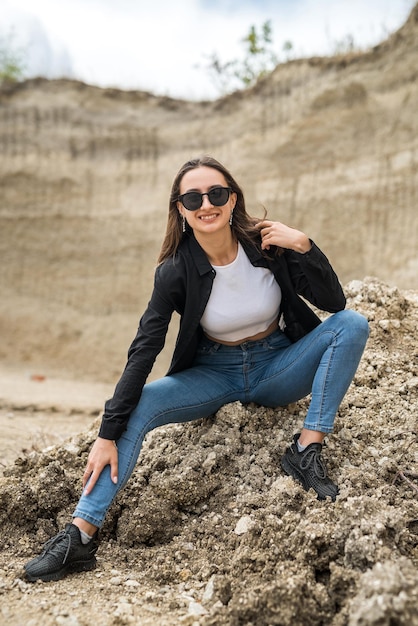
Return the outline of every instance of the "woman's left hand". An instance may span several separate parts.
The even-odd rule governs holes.
[[[261,246],[263,250],[269,250],[271,245],[277,246],[283,248],[293,250],[300,253],[305,253],[311,249],[311,243],[308,237],[302,232],[296,229],[290,227],[280,222],[275,222],[267,220],[264,220],[256,225],[260,231],[262,241]]]

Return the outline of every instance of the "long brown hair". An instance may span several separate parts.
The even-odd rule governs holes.
[[[173,182],[170,197],[168,218],[165,236],[163,241],[158,260],[159,264],[168,258],[174,256],[181,241],[184,236],[190,233],[190,227],[186,224],[186,232],[182,233],[182,218],[177,207],[178,198],[180,193],[180,184],[183,177],[189,171],[203,166],[210,167],[219,171],[224,177],[229,188],[237,195],[237,200],[234,208],[232,226],[231,224],[232,233],[238,241],[245,242],[255,245],[260,243],[260,235],[259,231],[255,226],[262,218],[253,218],[246,212],[244,196],[242,190],[229,171],[219,162],[211,156],[202,156],[188,161],[183,165],[177,174]]]

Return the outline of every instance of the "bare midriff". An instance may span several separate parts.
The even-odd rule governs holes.
[[[268,327],[266,330],[251,336],[240,339],[236,341],[228,342],[211,336],[205,333],[205,336],[212,341],[226,345],[230,346],[234,346],[239,345],[248,341],[258,341],[263,339],[267,337],[275,331],[278,327],[278,318],[276,318]]]

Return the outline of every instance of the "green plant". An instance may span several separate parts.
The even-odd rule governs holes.
[[[286,40],[283,45],[282,48],[283,51],[286,56],[286,59],[289,60],[291,55],[293,51],[293,44],[290,40]]]
[[[249,87],[256,83],[258,79],[272,71],[279,61],[274,51],[273,42],[271,20],[266,20],[259,30],[255,25],[250,26],[249,32],[242,40],[244,47],[244,55],[242,59],[231,60],[223,63],[215,52],[209,56],[209,63],[206,68],[209,72],[216,87],[223,93],[231,92],[236,88]],[[285,42],[283,50],[288,53],[293,47],[291,42]]]
[[[250,86],[255,83],[258,79],[271,71],[278,64],[278,59],[272,48],[273,42],[271,21],[267,20],[261,27],[261,32],[257,31],[256,27],[252,25],[246,37],[242,40],[246,47],[245,57],[235,70],[236,77],[242,82],[244,86]]]
[[[24,54],[22,50],[15,47],[13,41],[14,37],[12,32],[6,37],[0,37],[0,84],[17,82],[23,78],[25,66],[24,59]]]

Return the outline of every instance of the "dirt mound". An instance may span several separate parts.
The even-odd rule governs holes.
[[[148,436],[137,470],[109,513],[102,534],[98,572],[73,576],[59,583],[27,585],[20,578],[21,565],[68,520],[79,494],[81,473],[98,425],[60,446],[23,456],[5,470],[0,491],[1,550],[0,590],[7,599],[3,613],[9,624],[20,624],[26,610],[43,624],[96,625],[181,623],[208,626],[252,624],[359,626],[417,626],[418,580],[418,455],[417,451],[418,377],[418,292],[404,292],[371,278],[347,284],[348,305],[368,316],[372,332],[361,365],[337,417],[335,434],[329,437],[324,453],[331,475],[337,479],[342,493],[335,504],[317,501],[312,492],[307,492],[280,471],[279,458],[292,436],[300,428],[308,401],[275,410],[237,403],[227,405],[214,416],[198,422],[159,429]]]

